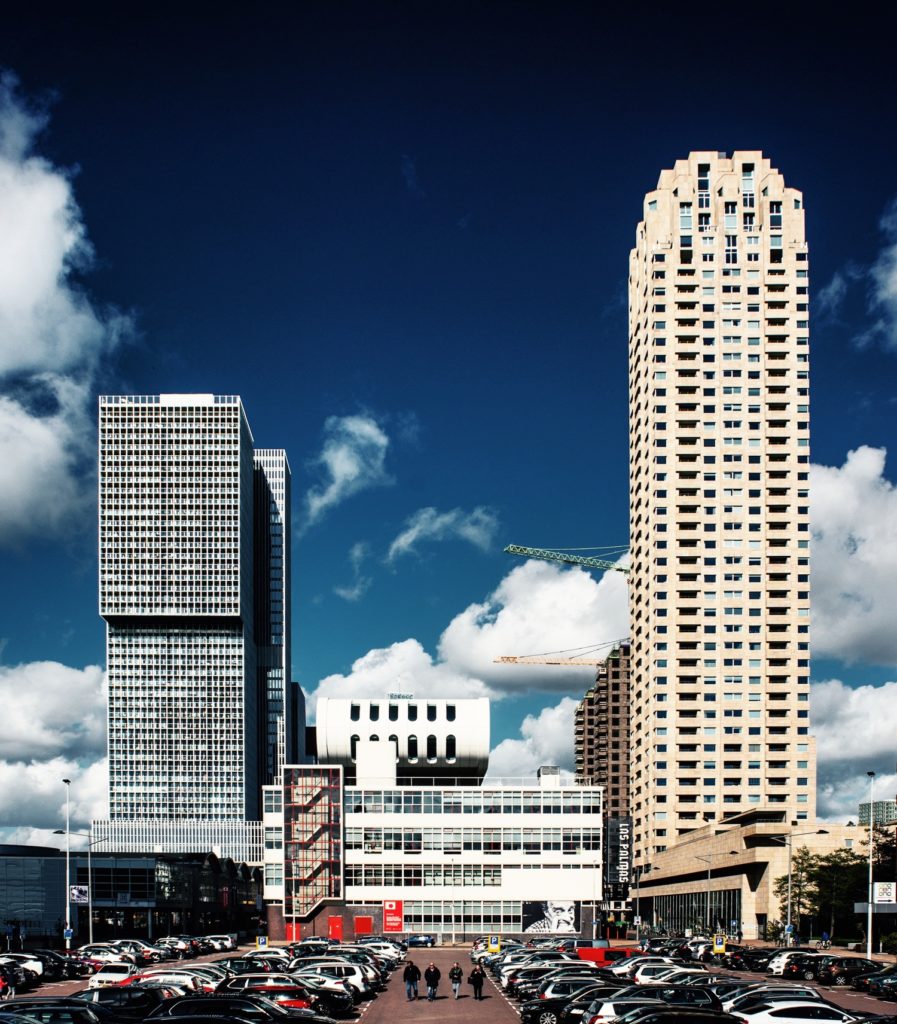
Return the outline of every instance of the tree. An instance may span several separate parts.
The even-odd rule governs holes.
[[[791,888],[791,918],[799,935],[801,934],[801,918],[815,916],[819,896],[818,889],[811,879],[811,873],[817,858],[803,845],[792,855]],[[772,893],[780,900],[780,914],[783,921],[787,921],[788,897],[788,876],[784,875],[775,880]]]
[[[874,824],[872,837],[873,845],[873,881],[894,881],[897,876],[897,830],[878,824]],[[860,845],[864,850],[863,858],[868,862],[869,846],[868,831]]]
[[[867,882],[865,859],[852,850],[841,848],[826,854],[814,857],[808,872],[808,880],[817,890],[816,909],[820,921],[827,921],[830,935],[854,934],[854,916],[853,903],[864,900]]]

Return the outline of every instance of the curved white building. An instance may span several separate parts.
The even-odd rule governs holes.
[[[490,745],[490,712],[488,698],[465,699],[388,697],[384,698],[322,698],[318,700],[316,732],[318,762],[343,765],[352,775],[361,750],[377,749],[374,744],[387,744],[386,756],[394,759],[398,777],[481,779],[486,774]]]

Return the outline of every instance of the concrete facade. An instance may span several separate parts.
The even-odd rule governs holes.
[[[760,152],[694,152],[661,174],[657,188],[647,194],[630,261],[629,295],[631,722],[630,804],[634,823],[636,865],[644,869],[698,828],[765,807],[801,824],[815,814],[816,761],[809,725],[809,281],[802,198]]]

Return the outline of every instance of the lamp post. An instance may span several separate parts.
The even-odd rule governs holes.
[[[67,951],[71,949],[71,921],[70,898],[70,792],[71,780],[64,777],[63,782],[66,787],[66,825],[65,829],[66,841],[65,886],[65,943]]]
[[[712,865],[714,858],[722,856],[730,856],[737,855],[738,851],[724,851],[715,853],[711,853],[705,856],[695,855],[696,859],[707,863],[706,912],[706,924],[708,937],[713,930],[711,925],[710,914],[711,880]]]
[[[829,834],[827,830],[820,829],[813,831],[809,831],[795,834],[790,832],[786,837],[769,837],[775,842],[781,843],[787,847],[788,851],[787,894],[787,915],[786,926],[787,934],[790,936],[792,932],[792,870],[793,848],[793,838],[809,835],[825,835]]]
[[[870,782],[869,827],[868,891],[866,958],[870,960],[872,956],[873,924],[873,874],[874,830],[873,826],[874,816],[874,791],[875,771],[867,771]]]
[[[101,837],[91,841],[89,833],[72,832],[64,833],[63,830],[55,830],[54,834],[63,834],[80,836],[88,839],[87,849],[88,895],[88,913],[89,917],[88,938],[89,943],[93,944],[93,902],[92,898],[93,892],[91,849],[93,845],[105,841],[106,837]]]

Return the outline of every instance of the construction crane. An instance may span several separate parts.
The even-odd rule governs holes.
[[[549,561],[555,561],[595,569],[619,571],[625,575],[629,574],[629,567],[620,565],[613,561],[594,556],[587,556],[574,554],[569,551],[542,549],[511,544],[505,547],[503,552],[523,557]],[[624,547],[604,550],[625,551]],[[594,549],[579,549],[583,550],[596,550]]]
[[[565,658],[538,656],[502,656],[492,659],[494,663],[521,665],[544,665],[567,666],[585,666],[594,669],[606,659],[600,658]]]
[[[595,668],[606,661],[610,655],[620,644],[628,642],[628,637],[620,639],[589,645],[584,647],[520,656],[500,656],[493,659],[494,664],[533,665],[579,666]],[[576,651],[581,652],[571,657],[563,656]],[[599,656],[598,651],[609,651],[605,656]]]

